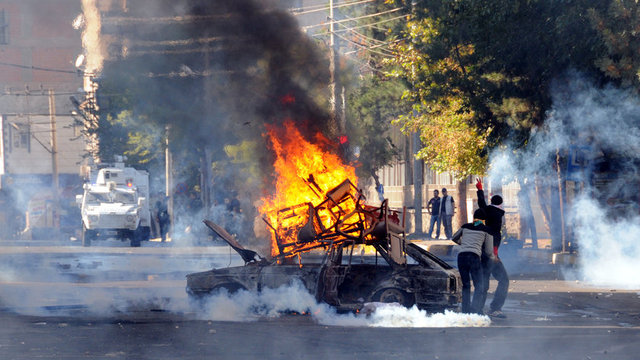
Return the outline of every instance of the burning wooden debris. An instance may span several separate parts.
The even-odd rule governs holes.
[[[325,199],[317,205],[313,206],[311,202],[296,205],[277,210],[268,217],[276,221],[272,224],[266,217],[264,220],[270,228],[275,239],[276,249],[272,253],[276,259],[282,260],[316,248],[328,248],[347,245],[371,245],[384,248],[384,253],[389,253],[395,263],[403,264],[405,260],[404,252],[404,229],[401,225],[398,212],[390,209],[386,200],[379,206],[371,206],[364,203],[366,199],[360,190],[355,187],[351,181],[347,179],[325,194]],[[310,177],[310,187],[320,189],[319,185],[312,183],[313,177]]]

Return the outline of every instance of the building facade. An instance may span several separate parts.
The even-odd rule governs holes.
[[[53,1],[31,0],[0,0],[0,142],[0,201],[4,204],[0,222],[6,224],[0,238],[16,236],[27,227],[57,228],[64,223],[64,215],[71,205],[72,197],[81,185],[80,168],[86,146],[82,134],[82,123],[70,98],[83,98],[82,79],[75,67],[76,57],[82,53],[81,33],[73,28],[72,23],[82,10],[81,0],[61,0]]]

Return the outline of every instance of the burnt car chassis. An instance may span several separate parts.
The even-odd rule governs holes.
[[[269,224],[274,232],[279,253],[269,260],[242,246],[220,226],[208,220],[203,221],[207,226],[237,251],[245,262],[244,266],[215,269],[187,275],[187,292],[192,298],[200,299],[222,290],[232,293],[242,290],[258,292],[265,288],[277,288],[298,281],[320,302],[326,302],[341,311],[353,311],[361,309],[368,302],[396,302],[407,307],[415,305],[422,309],[433,311],[456,308],[460,300],[461,281],[457,270],[416,244],[406,243],[402,227],[398,224],[397,215],[388,208],[386,199],[378,208],[361,204],[365,197],[347,180],[327,193],[325,201],[314,207],[309,204],[281,210],[275,226]],[[376,251],[375,257],[360,257],[359,264],[353,250],[360,245],[372,245]],[[300,214],[304,220],[285,223],[280,219],[290,219]],[[314,249],[322,250],[319,257],[309,252]],[[330,217],[331,221],[321,221],[322,216]]]

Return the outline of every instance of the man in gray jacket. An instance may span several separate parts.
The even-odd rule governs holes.
[[[484,301],[486,296],[484,282],[483,270],[481,258],[484,254],[492,262],[494,257],[493,248],[493,237],[490,233],[491,231],[484,223],[486,216],[485,211],[481,209],[477,209],[474,213],[474,221],[463,225],[453,236],[452,240],[460,245],[458,257],[458,268],[462,282],[462,313],[470,313],[483,314]],[[470,298],[471,279],[473,280],[474,292],[472,302]]]

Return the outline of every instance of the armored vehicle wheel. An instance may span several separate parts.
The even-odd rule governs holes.
[[[414,299],[411,295],[400,289],[394,288],[388,288],[379,291],[374,295],[373,300],[378,302],[387,303],[391,303],[396,302],[406,307],[411,307],[414,303]]]
[[[82,246],[87,247],[91,246],[91,242],[95,236],[95,234],[96,234],[94,230],[87,229],[85,225],[83,223],[82,236]]]

